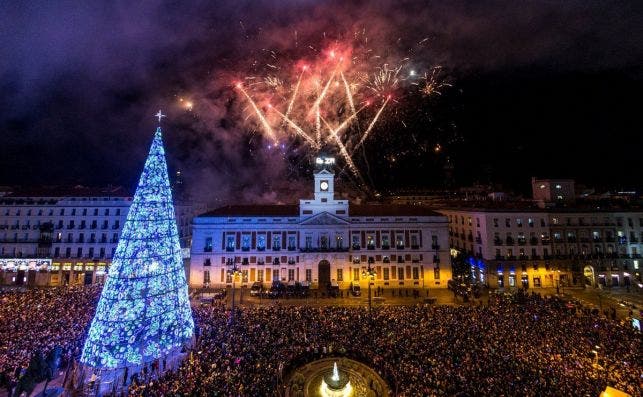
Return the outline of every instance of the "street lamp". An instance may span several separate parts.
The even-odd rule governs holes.
[[[371,282],[374,278],[376,274],[376,270],[372,268],[370,262],[369,262],[367,268],[362,271],[362,276],[363,278],[367,278],[368,282],[368,298],[369,316],[371,313],[372,302],[371,293]]]
[[[227,270],[227,272],[232,278],[232,303],[231,307],[232,311],[232,319],[234,319],[235,311],[235,281],[237,276],[241,275],[241,271],[237,266],[236,262],[233,262],[233,266]]]

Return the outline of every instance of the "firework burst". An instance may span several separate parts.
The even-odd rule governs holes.
[[[321,51],[310,45],[305,47],[306,53],[288,54],[265,50],[271,56],[256,76],[244,77],[244,83],[235,82],[235,87],[246,104],[246,119],[273,144],[293,139],[298,140],[314,151],[330,151],[339,155],[354,178],[363,186],[364,180],[353,159],[358,149],[377,137],[376,131],[379,120],[386,116],[388,108],[404,96],[409,88],[423,84],[420,90],[426,94],[439,93],[438,89],[447,85],[438,81],[438,67],[424,74],[424,81],[408,66],[412,63],[408,57],[399,59],[389,56],[377,55],[373,49],[366,46],[368,38],[362,33],[354,35],[360,43],[332,42]],[[260,64],[256,60],[253,65]]]

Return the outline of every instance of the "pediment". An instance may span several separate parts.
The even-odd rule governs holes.
[[[322,212],[322,213],[314,215],[300,222],[301,225],[347,225],[348,223],[347,221],[341,218],[331,214],[327,212]]]

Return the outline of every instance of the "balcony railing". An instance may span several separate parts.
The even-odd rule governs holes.
[[[434,250],[440,250],[440,245],[438,244],[434,244],[430,247]]]
[[[501,239],[494,239],[494,245],[499,246],[503,245],[503,243]]]
[[[346,247],[306,247],[300,249],[300,252],[348,252],[348,248]]]

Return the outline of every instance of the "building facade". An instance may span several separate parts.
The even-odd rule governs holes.
[[[641,240],[643,236],[643,212],[638,211],[624,212],[583,212],[569,209],[550,211],[531,208],[516,209],[488,208],[453,208],[440,210],[448,218],[450,247],[455,251],[470,256],[474,278],[494,288],[533,287],[556,287],[588,285],[610,287],[626,287],[641,283],[640,260]]]
[[[314,176],[314,198],[300,200],[299,205],[259,205],[223,207],[194,218],[193,227],[193,241],[190,266],[190,287],[210,286],[223,287],[232,284],[231,268],[238,267],[241,272],[240,283],[245,286],[260,281],[267,287],[274,281],[309,284],[313,288],[324,288],[331,283],[336,283],[341,288],[347,288],[353,283],[367,286],[367,280],[363,278],[363,272],[369,265],[376,273],[372,285],[385,288],[444,288],[451,275],[448,246],[447,223],[445,217],[424,207],[388,205],[354,205],[345,200],[335,198],[333,164],[332,158],[320,158]]]
[[[133,198],[121,188],[92,189],[81,187],[68,189],[45,189],[9,192],[0,198],[0,284],[56,285],[71,284],[87,284],[104,281],[106,272],[114,253]],[[194,211],[190,203],[177,203],[176,208],[177,221],[182,247],[189,247],[191,241],[190,226]]]

